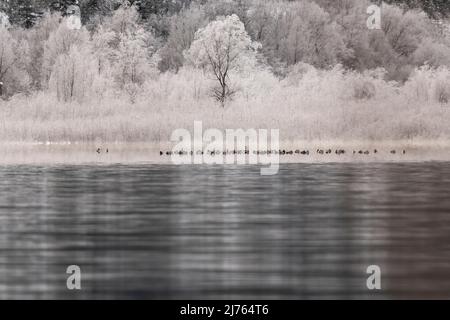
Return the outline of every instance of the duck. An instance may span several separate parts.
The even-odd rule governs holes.
[[[101,148],[97,148],[96,152],[99,154],[101,153]]]
[[[392,154],[396,154],[396,151],[395,150],[391,150],[390,153]]]

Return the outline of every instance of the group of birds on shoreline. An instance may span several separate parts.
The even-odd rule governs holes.
[[[167,152],[160,151],[160,156],[185,155],[204,155],[206,154],[211,156],[222,155],[249,155],[250,151],[247,149],[243,150],[229,150],[223,151],[215,150],[209,151],[211,150],[205,151],[199,150],[195,152],[193,151],[186,151],[182,150],[178,151],[165,151]],[[261,150],[263,151],[255,150],[252,153],[255,155],[279,155],[283,156],[296,155],[301,155],[308,156],[313,153],[308,150],[291,150],[282,149],[278,150]],[[337,149],[333,151],[332,149],[317,149],[315,153],[319,155],[324,155],[335,154],[339,156],[347,154],[347,151],[343,149]],[[371,150],[373,151],[365,150],[353,150],[353,155],[364,155],[377,154],[381,153],[376,149]],[[393,155],[398,154],[406,155],[406,150],[398,151],[394,149],[388,152]]]
[[[222,155],[249,155],[250,151],[247,149],[243,150],[231,150],[221,151],[217,150],[209,151],[211,150],[205,151],[199,150],[194,153],[194,151],[186,151],[182,150],[178,151],[165,151],[167,152],[160,151],[160,156],[185,155],[204,155],[206,154],[211,156]],[[279,155],[283,156],[296,155],[301,155],[308,156],[313,153],[308,150],[302,150],[298,149],[294,150],[278,149],[280,150],[261,150],[263,151],[255,150],[252,153],[255,155]],[[343,149],[335,149],[334,151],[331,149],[318,149],[314,152],[319,155],[326,155],[335,154],[339,156],[347,154],[347,151]],[[359,149],[361,150],[353,150],[353,155],[364,155],[377,154],[381,153],[376,149],[371,150],[373,151]],[[393,155],[398,154],[406,155],[406,150],[397,151],[393,149],[388,152]],[[103,153],[109,153],[109,149],[96,148],[96,153],[100,154]]]

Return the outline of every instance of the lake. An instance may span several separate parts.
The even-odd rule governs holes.
[[[60,299],[254,299],[363,298],[450,298],[450,163],[442,162],[412,163],[365,163],[281,164],[279,175],[260,176],[259,166],[179,166],[159,164],[113,165],[0,165],[0,299],[33,298]],[[66,267],[78,264],[82,273],[82,290],[72,292],[66,288]],[[366,267],[377,264],[381,270],[381,290],[368,291]]]

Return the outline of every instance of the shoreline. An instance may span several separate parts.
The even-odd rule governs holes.
[[[92,164],[96,165],[109,164],[172,164],[171,155],[165,152],[172,150],[170,142],[122,143],[35,143],[13,142],[0,142],[0,165],[20,165],[24,164],[47,165],[79,165]],[[293,154],[270,154],[271,160],[279,156],[279,163],[331,163],[335,162],[350,163],[391,162],[420,162],[433,161],[446,162],[450,161],[450,141],[441,140],[435,141],[418,140],[416,141],[350,141],[344,142],[340,141],[293,141],[280,143],[280,149]]]

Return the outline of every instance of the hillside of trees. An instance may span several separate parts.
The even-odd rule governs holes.
[[[159,139],[164,129],[169,136],[170,128],[179,127],[196,118],[209,119],[217,127],[238,125],[256,127],[283,126],[289,129],[291,137],[310,139],[350,135],[370,139],[379,138],[377,124],[387,126],[383,132],[392,138],[446,136],[448,131],[443,123],[449,116],[442,108],[450,102],[450,35],[446,15],[448,11],[448,1],[394,1],[401,4],[383,4],[380,29],[372,30],[367,27],[369,0],[231,0],[173,1],[71,0],[59,1],[37,0],[1,0],[0,8],[0,100],[0,140],[126,140]],[[74,17],[81,15],[81,25],[74,27]],[[418,118],[424,108],[435,113]],[[367,117],[365,123],[357,123],[358,117]],[[396,123],[399,116],[405,123]],[[163,129],[161,123],[171,123]]]
[[[32,27],[36,21],[42,14],[48,10],[56,11],[65,14],[69,6],[74,5],[79,5],[81,10],[83,21],[87,22],[97,16],[102,16],[109,15],[121,5],[122,0],[0,0],[0,10],[5,12],[10,16],[10,21],[19,26],[28,27]],[[194,0],[129,0],[128,2],[135,5],[138,9],[141,18],[145,20],[153,18],[154,15],[161,16],[172,15],[189,6]],[[384,2],[390,4],[395,4],[406,8],[415,9],[419,8],[423,10],[431,17],[436,18],[448,17],[450,13],[450,2],[446,0],[385,0]],[[323,4],[327,2],[343,2],[342,0],[332,1],[318,1]],[[240,4],[245,5],[246,0],[240,0]],[[380,0],[373,0],[372,3],[380,3]],[[199,2],[207,2],[205,0]]]

